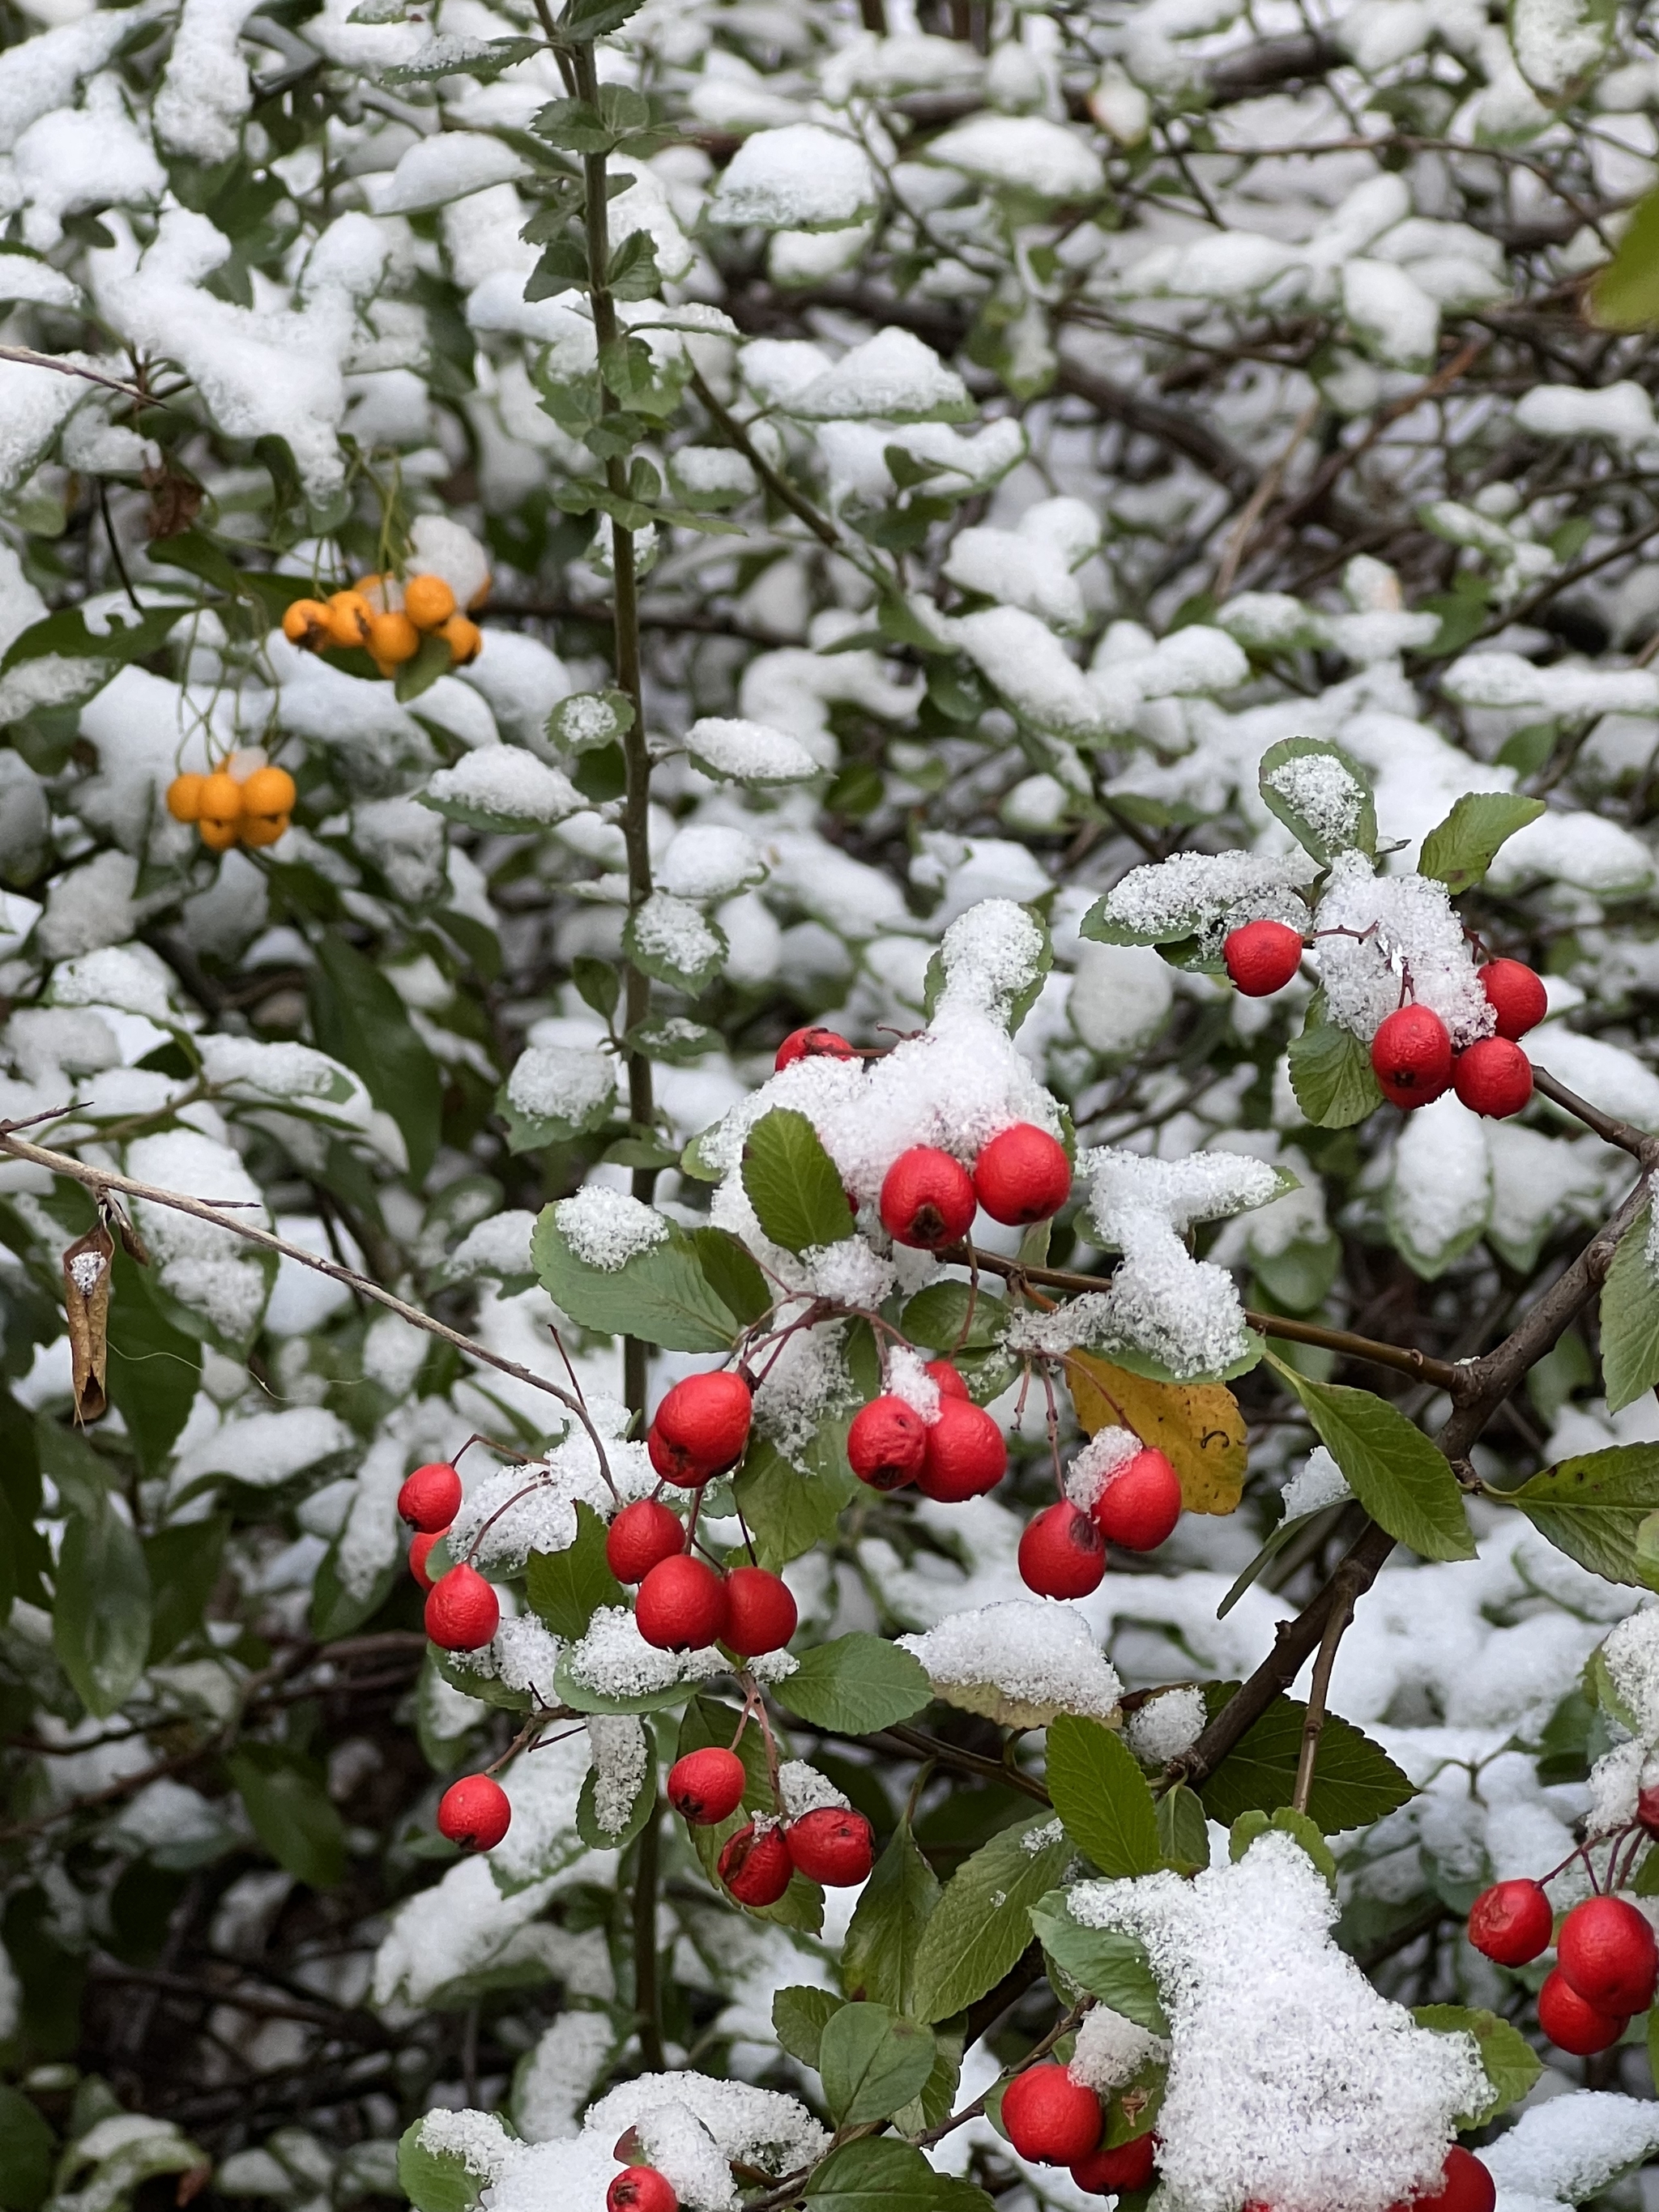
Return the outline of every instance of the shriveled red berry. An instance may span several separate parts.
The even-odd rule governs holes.
[[[715,1746],[689,1753],[676,1761],[667,1777],[666,1791],[669,1802],[692,1826],[713,1826],[727,1818],[741,1802],[748,1781],[744,1763],[735,1752]]]
[[[636,2163],[612,2178],[606,2192],[607,2212],[678,2212],[679,2200],[672,2185],[660,2171],[648,2165]]]
[[[422,1591],[431,1592],[434,1586],[434,1580],[428,1570],[429,1554],[448,1532],[445,1529],[425,1533],[417,1533],[412,1537],[408,1552],[408,1562],[411,1574]]]
[[[1557,1942],[1559,1970],[1577,1995],[1600,2012],[1627,2015],[1645,2010],[1651,2004],[1659,1978],[1659,1949],[1651,1924],[1637,1906],[1620,1896],[1598,1895],[1578,1903],[1565,1917]]]
[[[684,1549],[685,1524],[672,1510],[659,1500],[641,1499],[626,1505],[618,1512],[607,1531],[605,1548],[607,1562],[617,1580],[624,1583],[637,1583],[653,1566]]]
[[[884,1395],[864,1406],[850,1425],[847,1446],[849,1466],[860,1480],[877,1490],[890,1491],[913,1481],[924,1462],[927,1426],[921,1415],[902,1398]]]
[[[943,1396],[968,1401],[971,1395],[967,1384],[959,1371],[949,1359],[939,1358],[925,1364],[924,1371],[934,1382]]]
[[[1106,1542],[1092,1519],[1066,1499],[1039,1512],[1025,1528],[1018,1545],[1018,1563],[1022,1580],[1034,1593],[1046,1597],[1069,1599],[1087,1595],[1099,1586],[1106,1569]]]
[[[462,1486],[457,1469],[447,1462],[423,1465],[407,1476],[398,1494],[398,1510],[401,1518],[414,1529],[428,1534],[444,1530],[452,1524],[462,1502]]]
[[[937,1147],[915,1146],[902,1154],[888,1170],[880,1192],[879,1212],[883,1225],[896,1242],[913,1248],[936,1250],[958,1242],[970,1228],[977,1206],[972,1179],[958,1160]]]
[[[1458,1056],[1454,1064],[1452,1079],[1456,1096],[1471,1111],[1492,1118],[1506,1118],[1522,1110],[1533,1096],[1533,1069],[1528,1055],[1520,1045],[1500,1036],[1480,1040]]]
[[[1547,994],[1542,979],[1523,962],[1502,958],[1487,963],[1477,972],[1485,994],[1497,1017],[1497,1035],[1503,1039],[1516,1040],[1543,1020],[1547,1011]]]
[[[694,1374],[673,1386],[659,1404],[647,1441],[652,1464],[659,1474],[681,1486],[696,1486],[729,1469],[740,1456],[748,1438],[752,1414],[752,1393],[742,1376],[729,1371]]]
[[[727,1603],[724,1580],[705,1560],[683,1552],[655,1565],[641,1581],[635,1599],[635,1620],[642,1639],[655,1648],[672,1650],[700,1650],[718,1641],[726,1631]]]
[[[1099,2098],[1093,2090],[1076,2081],[1065,2066],[1045,2061],[1015,2075],[1003,2093],[1000,2110],[1003,2127],[1016,2151],[1024,2158],[1038,2162],[1069,2166],[1081,2161],[1097,2148],[1105,2121]]]
[[[1146,2189],[1152,2185],[1155,2172],[1157,2137],[1150,2131],[1112,2148],[1099,2148],[1071,2166],[1072,2179],[1079,2187],[1091,2193],[1118,2194]]]
[[[1512,1967],[1528,1964],[1549,1947],[1553,1928],[1553,1915],[1546,1891],[1534,1881],[1516,1878],[1497,1883],[1479,1894],[1468,1917],[1468,1936],[1472,1947],[1496,1962]]]
[[[424,1604],[424,1626],[428,1638],[441,1648],[452,1650],[475,1650],[490,1642],[500,1623],[500,1604],[495,1588],[471,1565],[463,1562],[453,1566],[434,1583]]]
[[[1401,1007],[1384,1019],[1371,1041],[1370,1059],[1375,1075],[1387,1099],[1407,1111],[1431,1102],[1445,1091],[1452,1077],[1452,1046],[1444,1022],[1428,1007],[1414,1004]]]
[[[1637,1814],[1638,1821],[1651,1835],[1659,1835],[1659,1784],[1647,1784],[1638,1790]]]
[[[1151,1447],[1143,1449],[1112,1475],[1091,1509],[1091,1517],[1105,1540],[1126,1550],[1140,1553],[1157,1549],[1172,1532],[1183,1509],[1180,1480],[1170,1459],[1160,1450]]]
[[[1258,919],[1230,933],[1224,945],[1223,957],[1229,976],[1241,994],[1250,998],[1269,996],[1286,986],[1298,972],[1304,945],[1300,933],[1285,924],[1268,919]]]
[[[753,1908],[763,1908],[776,1902],[787,1888],[794,1866],[781,1828],[773,1825],[760,1829],[752,1822],[737,1832],[722,1848],[716,1865],[719,1876],[735,1901]]]
[[[491,1850],[502,1840],[510,1825],[513,1809],[506,1792],[491,1777],[481,1774],[463,1778],[451,1786],[441,1799],[437,1814],[437,1827],[446,1838],[466,1850],[482,1851]]]
[[[1022,1121],[1001,1131],[982,1147],[973,1165],[972,1185],[979,1204],[994,1220],[1011,1225],[1024,1225],[1051,1218],[1065,1202],[1071,1189],[1071,1164],[1063,1148],[1051,1134],[1031,1123]]]
[[[964,1400],[942,1396],[938,1419],[927,1429],[924,1462],[915,1481],[924,1495],[938,1502],[959,1503],[993,1489],[1006,1470],[1006,1444],[994,1420],[983,1409]]]
[[[1462,2145],[1455,2144],[1449,2148],[1443,2166],[1441,2186],[1431,2195],[1416,2197],[1396,2207],[1389,2207],[1389,2212],[1494,2212],[1497,2197],[1496,2185],[1483,2162]]]
[[[730,1651],[744,1657],[761,1656],[783,1648],[793,1634],[798,1622],[797,1603],[784,1581],[775,1574],[752,1565],[729,1569],[726,1576],[726,1622],[721,1639]]]
[[[793,1822],[785,1832],[786,1845],[793,1865],[805,1876],[827,1887],[852,1887],[868,1878],[874,1861],[874,1839],[870,1820],[854,1810],[821,1806]]]
[[[778,1047],[775,1060],[775,1069],[780,1071],[804,1058],[825,1057],[844,1060],[856,1058],[855,1048],[842,1036],[826,1027],[811,1025],[794,1030]]]
[[[1620,2039],[1628,2022],[1625,2015],[1607,2013],[1585,2002],[1558,1968],[1547,1975],[1538,1995],[1539,2027],[1549,2039],[1571,2055],[1589,2056],[1609,2048]]]

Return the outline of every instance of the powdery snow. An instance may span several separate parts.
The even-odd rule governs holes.
[[[1408,998],[1431,1009],[1445,1023],[1456,1050],[1494,1032],[1495,1017],[1478,980],[1473,953],[1443,884],[1419,875],[1377,876],[1366,855],[1352,851],[1335,860],[1315,916],[1316,955],[1332,1019],[1368,1043],[1384,1018]]]
[[[667,1241],[669,1231],[668,1221],[643,1202],[602,1186],[590,1185],[556,1204],[553,1211],[557,1226],[578,1259],[591,1267],[612,1273],[620,1271],[629,1261]]]
[[[1117,1674],[1093,1640],[1082,1614],[1062,1601],[1014,1600],[947,1615],[930,1630],[896,1639],[921,1662],[936,1692],[946,1701],[1010,1727],[1044,1726],[1059,1713],[1068,1712],[1115,1723],[1121,1688]]]

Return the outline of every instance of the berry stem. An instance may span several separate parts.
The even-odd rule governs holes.
[[[1358,1571],[1346,1565],[1336,1571],[1334,1593],[1316,1656],[1305,1715],[1291,1802],[1293,1809],[1306,1815],[1314,1781],[1318,1749],[1326,1717],[1330,1681],[1341,1638],[1352,1618],[1360,1585]]]

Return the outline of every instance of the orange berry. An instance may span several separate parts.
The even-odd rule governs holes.
[[[175,777],[168,786],[166,795],[167,807],[172,817],[181,823],[193,823],[199,818],[202,790],[205,779],[198,774],[186,773]]]
[[[264,815],[244,819],[238,826],[241,841],[247,847],[258,848],[272,845],[286,833],[290,824],[289,816],[286,812],[275,815]]]
[[[329,601],[326,621],[329,642],[343,648],[363,645],[374,612],[368,600],[357,591],[343,591],[332,594]]]
[[[487,574],[483,581],[468,600],[469,611],[475,611],[486,605],[492,586],[493,579]]]
[[[477,658],[483,645],[483,635],[479,627],[462,614],[453,614],[443,623],[437,633],[449,647],[453,665],[465,665]]]
[[[203,780],[198,803],[198,813],[201,822],[234,825],[239,823],[244,810],[243,787],[222,769]]]
[[[379,664],[398,665],[413,658],[420,648],[420,632],[406,613],[390,612],[375,615],[368,623],[368,648]]]
[[[282,625],[284,635],[290,642],[317,651],[329,638],[330,610],[324,603],[313,599],[301,599],[292,602],[284,613]]]
[[[237,822],[216,821],[204,817],[197,823],[204,844],[215,852],[223,852],[237,842],[240,824]]]
[[[254,769],[241,784],[243,813],[249,817],[268,817],[290,814],[298,795],[293,777],[281,767],[267,766]]]
[[[416,628],[423,630],[437,629],[456,612],[456,599],[453,589],[443,579],[431,574],[419,574],[410,578],[404,588],[404,611]]]

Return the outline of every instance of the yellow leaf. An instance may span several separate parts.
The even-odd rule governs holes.
[[[1169,1456],[1180,1479],[1186,1509],[1216,1516],[1232,1513],[1240,1501],[1246,1468],[1246,1424],[1231,1391],[1222,1383],[1182,1384],[1148,1380],[1091,1354],[1079,1352],[1068,1356],[1065,1366],[1079,1423],[1089,1435],[1111,1425],[1126,1427]]]

